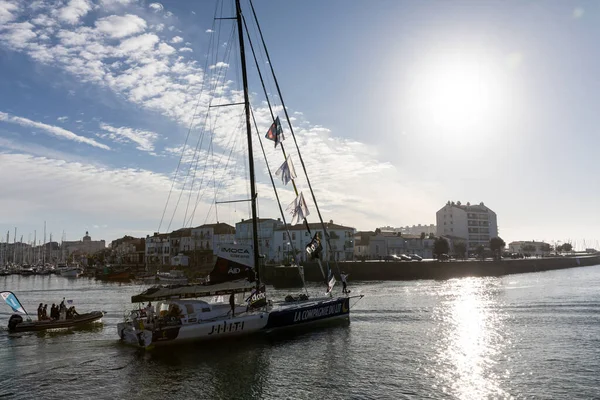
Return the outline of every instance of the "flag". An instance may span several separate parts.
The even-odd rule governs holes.
[[[73,304],[73,300],[67,300],[67,302],[66,300],[67,304]]]
[[[305,200],[302,192],[286,209],[292,216],[291,225],[294,225],[300,221],[304,220],[309,214],[309,211]]]
[[[14,312],[22,313],[23,314],[27,314],[26,312],[19,301],[13,293],[8,291],[4,291],[6,292],[1,292],[0,295],[11,308]]]
[[[272,140],[275,142],[275,147],[284,140],[285,140],[279,118],[277,116],[275,120],[269,129],[265,136],[267,139]]]
[[[295,179],[297,175],[291,159],[291,154],[279,168],[276,172],[275,175],[281,178],[284,185],[286,185],[290,180]]]
[[[308,253],[309,257],[311,260],[315,259],[319,259],[321,256],[321,252],[323,249],[319,235],[319,232],[316,232],[310,243],[306,246],[306,252]]]

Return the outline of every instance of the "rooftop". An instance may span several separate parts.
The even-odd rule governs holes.
[[[354,228],[340,225],[331,223],[325,223],[327,230],[354,230]],[[293,226],[288,225],[287,228],[288,230],[293,231],[305,230],[306,228],[305,224],[299,223]],[[321,223],[308,223],[309,227],[312,230],[310,231],[323,229]],[[275,229],[275,230],[280,231],[286,231],[286,226],[282,226]]]

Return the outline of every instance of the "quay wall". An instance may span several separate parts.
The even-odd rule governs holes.
[[[384,280],[409,280],[432,279],[439,280],[462,277],[500,276],[514,274],[536,272],[596,265],[600,265],[600,255],[591,255],[591,256],[536,258],[494,261],[447,261],[443,262],[435,261],[386,262],[378,261],[355,261],[338,263],[340,269],[350,275],[350,279],[355,281]],[[317,263],[304,263],[305,280],[313,282],[322,282],[323,278]],[[268,284],[272,284],[274,275],[274,266],[263,266],[261,270],[261,279]],[[339,279],[334,263],[329,263]]]

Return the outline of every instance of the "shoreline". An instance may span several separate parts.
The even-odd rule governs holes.
[[[506,275],[547,271],[597,265],[600,265],[600,255],[591,255],[589,256],[538,258],[492,261],[414,261],[394,262],[372,261],[351,261],[338,263],[340,269],[349,274],[352,280],[360,281],[411,280],[440,280],[464,277],[502,276]],[[323,278],[317,263],[303,263],[306,282],[322,282]],[[266,284],[277,284],[281,278],[275,276],[275,266],[268,265],[261,268],[261,276]],[[330,265],[339,281],[338,272],[334,265]],[[295,269],[290,268],[290,275],[296,274]]]

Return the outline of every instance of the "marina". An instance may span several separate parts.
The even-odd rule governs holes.
[[[17,399],[63,399],[65,384],[74,398],[131,398],[161,399],[166,391],[180,398],[259,398],[263,399],[324,397],[331,398],[363,398],[365,393],[377,398],[483,398],[524,397],[561,398],[566,393],[572,399],[597,398],[600,385],[595,341],[600,333],[600,299],[597,288],[600,284],[600,265],[571,269],[498,277],[464,278],[441,281],[377,282],[348,282],[353,293],[366,294],[353,308],[351,323],[317,329],[282,332],[243,338],[230,338],[220,342],[199,342],[141,352],[120,342],[117,335],[117,326],[131,305],[131,297],[145,289],[142,284],[105,282],[87,278],[65,279],[57,275],[24,277],[16,275],[0,278],[0,285],[13,288],[28,309],[42,303],[67,297],[81,310],[97,309],[99,305],[107,312],[100,323],[69,330],[8,334],[3,322],[0,334],[0,363],[11,368],[0,368],[0,381],[11,383],[0,387],[0,396]],[[283,301],[289,292],[267,288],[274,302]],[[0,319],[6,322],[11,315],[7,306],[0,308]],[[565,362],[578,374],[563,374]],[[36,392],[29,391],[33,379],[37,384]],[[317,285],[309,284],[309,291],[318,289]],[[184,383],[192,380],[203,385]]]

